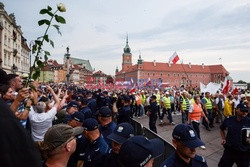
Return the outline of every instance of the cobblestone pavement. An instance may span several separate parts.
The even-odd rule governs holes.
[[[214,123],[215,127],[210,130],[212,131],[207,131],[203,125],[200,125],[200,133],[202,141],[206,144],[206,149],[204,150],[197,148],[197,154],[200,155],[204,156],[206,160],[209,167],[214,167],[218,166],[218,163],[223,153],[223,148],[221,144],[221,139],[219,129],[219,123]],[[159,118],[157,121],[157,127],[158,135],[162,136],[165,139],[169,142],[172,143],[172,130],[174,129],[175,125],[170,125],[166,123],[164,123],[164,126],[160,126],[159,123]],[[150,127],[148,126],[149,118],[146,116],[144,116],[140,118],[134,118],[139,122],[145,127]],[[176,124],[180,124],[181,122],[181,116],[178,112],[178,114],[173,114],[173,119]],[[168,121],[165,115],[164,120],[164,122],[169,122]]]

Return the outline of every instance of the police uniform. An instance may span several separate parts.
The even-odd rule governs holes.
[[[85,119],[90,118],[92,118],[92,112],[90,108],[88,107],[85,107],[81,108],[79,112],[83,113],[83,114],[85,118]]]
[[[100,137],[96,139],[96,140],[92,142],[88,141],[88,143],[84,151],[79,154],[80,156],[80,160],[83,160],[84,162],[84,167],[97,167],[102,166],[102,165],[109,150],[109,146],[108,145],[102,136],[101,134]]]
[[[161,167],[206,167],[208,166],[204,158],[204,157],[197,155],[192,159],[191,160],[188,164],[182,159],[181,159],[177,153],[173,153],[172,155],[161,164]]]
[[[127,106],[123,106],[119,111],[118,109],[117,124],[119,124],[125,122],[130,122],[130,118],[132,114],[131,109],[129,105],[125,105]]]
[[[247,116],[240,121],[238,121],[236,116],[232,116],[224,120],[224,121],[220,127],[220,129],[224,131],[225,130],[227,129],[226,142],[225,146],[224,144],[225,149],[222,157],[218,165],[222,167],[227,166],[232,166],[234,162],[239,166],[249,166],[250,156],[250,146],[244,145],[242,145],[241,138],[241,129],[243,128],[250,127],[250,120]]]
[[[92,112],[93,115],[97,114],[96,113],[97,107],[97,103],[95,99],[91,98],[86,100],[88,101],[88,106]]]
[[[151,114],[149,116],[149,124],[150,130],[155,131],[153,132],[157,133],[156,124],[157,116],[158,108],[159,108],[156,101],[150,104],[150,110],[149,110]]]
[[[113,121],[108,124],[104,126],[99,126],[99,129],[104,138],[104,139],[111,148],[111,145],[112,141],[106,137],[109,135],[113,132],[116,127],[116,125]]]
[[[119,167],[120,165],[118,159],[118,154],[116,154],[112,152],[107,156],[107,157],[104,163],[104,166],[102,167]]]
[[[75,152],[71,155],[67,165],[67,167],[76,167],[77,165],[78,160],[82,158],[79,158],[82,156],[81,153],[84,152],[86,147],[88,143],[88,140],[82,135],[78,135],[76,138],[76,148]]]

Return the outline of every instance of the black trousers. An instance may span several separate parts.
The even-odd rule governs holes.
[[[199,139],[201,139],[200,136],[200,131],[199,127],[200,123],[193,121],[191,122],[192,126],[196,132]]]
[[[150,115],[149,118],[149,126],[150,130],[151,130],[156,133],[157,133],[156,124],[157,116],[155,115]]]
[[[249,167],[250,163],[250,153],[248,152],[243,152],[234,150],[229,148],[225,148],[224,152],[222,156],[218,165],[218,167],[232,167],[235,162],[238,167]]]

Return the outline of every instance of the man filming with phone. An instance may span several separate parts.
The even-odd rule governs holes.
[[[220,127],[220,131],[222,139],[222,145],[223,145],[225,149],[222,158],[221,158],[218,166],[221,167],[232,167],[235,162],[239,167],[249,167],[250,163],[250,146],[249,144],[245,144],[244,140],[244,136],[242,135],[242,131],[247,128],[250,128],[250,120],[248,116],[247,118],[247,115],[249,111],[249,107],[245,104],[244,103],[240,103],[237,107],[236,112],[237,112],[235,116],[232,116],[224,120]],[[227,129],[227,133],[226,135],[226,131]]]

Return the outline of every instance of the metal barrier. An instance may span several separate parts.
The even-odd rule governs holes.
[[[132,118],[130,120],[131,125],[133,126],[135,131],[135,135],[143,135],[143,125],[137,121]]]
[[[154,161],[154,167],[159,167],[162,162],[166,159],[173,153],[175,152],[175,149],[173,145],[164,139],[160,136],[149,129],[145,127],[143,127],[143,125],[134,119],[131,119],[131,123],[135,130],[135,135],[142,135],[148,138],[149,139],[157,138],[163,141],[165,149],[164,148],[164,153],[159,157],[157,157]]]

